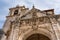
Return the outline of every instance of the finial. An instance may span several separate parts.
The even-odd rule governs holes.
[[[35,8],[34,4],[33,3],[33,8]]]
[[[18,7],[19,7],[19,5],[15,6]]]
[[[23,5],[23,8],[25,8],[25,5]]]

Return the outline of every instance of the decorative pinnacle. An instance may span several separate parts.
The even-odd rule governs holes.
[[[34,4],[33,3],[33,8],[35,8]]]
[[[18,7],[19,7],[19,5],[15,6]]]

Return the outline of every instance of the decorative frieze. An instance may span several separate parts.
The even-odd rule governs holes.
[[[60,24],[60,15],[54,15],[54,10],[45,10],[45,11],[41,11],[42,10],[37,9],[33,6],[33,8],[30,10],[28,8],[25,8],[23,5],[22,7],[17,6],[16,8],[10,8],[10,12],[11,14],[9,16],[7,16],[7,19],[6,22],[5,21],[4,28],[3,29],[5,33],[4,35],[6,36],[6,40],[22,40],[25,34],[29,34],[31,31],[32,33],[39,33],[39,34],[42,33],[44,35],[48,36],[51,40],[60,40],[60,35],[59,34],[60,34],[60,30],[59,29],[60,27],[59,27],[60,25],[59,24]],[[15,12],[16,14],[14,15],[14,11],[17,10],[17,13]],[[21,39],[19,39],[21,37]],[[12,22],[10,23],[10,22]],[[10,24],[12,24],[10,25]],[[3,38],[3,37],[2,38]]]

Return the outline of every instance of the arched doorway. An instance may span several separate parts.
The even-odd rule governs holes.
[[[42,34],[33,34],[29,36],[26,40],[50,40],[48,37]]]

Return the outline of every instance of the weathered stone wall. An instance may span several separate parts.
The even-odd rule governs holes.
[[[31,10],[26,9],[24,6],[22,8],[24,9],[21,9],[21,7],[12,8],[10,9],[11,12],[10,12],[11,14],[9,16],[7,16],[7,19],[4,25],[3,29],[4,33],[1,39],[1,40],[26,40],[27,37],[33,34],[39,33],[38,34],[42,34],[48,37],[48,38],[50,38],[50,40],[60,40],[60,15],[54,15],[54,13],[53,10],[48,10],[48,11],[40,11],[40,10],[33,8]],[[17,15],[14,15],[14,12],[15,10],[19,10],[19,11]],[[27,10],[27,11],[25,11],[23,12],[23,10]],[[48,15],[47,14],[48,13]],[[25,9],[24,8],[25,8]],[[13,11],[12,11],[13,10]],[[22,12],[21,11],[22,11]],[[46,13],[45,13],[46,12]]]

